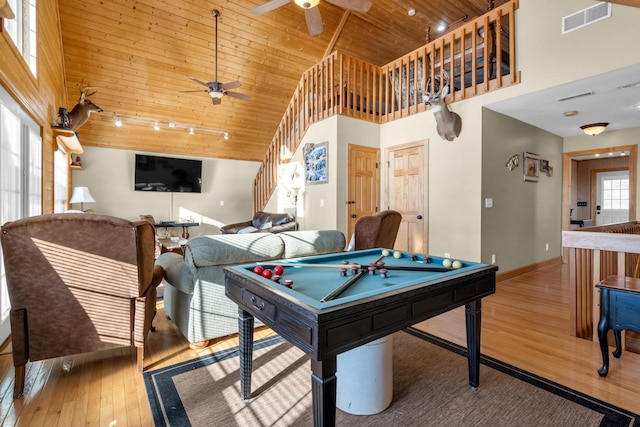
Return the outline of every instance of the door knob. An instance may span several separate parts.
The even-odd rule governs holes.
[[[417,215],[417,219],[420,220],[424,217],[421,215]]]
[[[356,218],[358,216],[356,214],[352,214],[351,216],[352,218]]]

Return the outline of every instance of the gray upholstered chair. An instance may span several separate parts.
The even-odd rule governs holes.
[[[5,223],[0,234],[11,309],[10,314],[13,358],[15,370],[14,399],[23,395],[26,361],[35,361],[124,346],[137,346],[138,371],[143,369],[144,343],[155,313],[156,287],[162,279],[163,269],[154,265],[154,249],[155,233],[153,225],[147,221],[132,221],[108,216],[71,213],[42,215]]]

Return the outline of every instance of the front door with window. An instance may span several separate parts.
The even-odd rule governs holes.
[[[596,225],[604,225],[614,223],[629,221],[629,171],[612,171],[610,172],[600,172],[596,174]]]

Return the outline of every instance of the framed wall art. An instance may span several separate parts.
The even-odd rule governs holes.
[[[323,184],[328,182],[328,145],[326,141],[325,142],[314,144],[310,143],[306,144],[303,150],[303,154],[305,163],[305,184]]]
[[[535,182],[539,181],[540,165],[540,156],[537,154],[525,151],[523,154],[524,163],[523,172],[523,180]]]

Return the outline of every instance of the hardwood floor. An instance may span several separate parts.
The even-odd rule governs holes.
[[[569,336],[568,272],[565,265],[556,265],[499,283],[497,293],[483,300],[482,353],[633,412],[640,412],[640,354],[625,352],[621,359],[612,358],[608,377],[602,380],[595,371],[602,365],[599,344]],[[153,426],[142,375],[136,372],[135,350],[126,348],[114,350],[28,363],[24,398],[13,400],[13,368],[11,354],[0,354],[0,423],[4,426],[71,426],[80,425],[113,426]],[[238,345],[234,338],[219,340],[205,349],[190,349],[187,342],[166,318],[160,304],[156,323],[157,331],[149,335],[144,370],[151,370]],[[415,325],[419,328],[460,344],[465,344],[464,311],[459,309]],[[255,335],[264,336],[272,332],[264,328]]]

